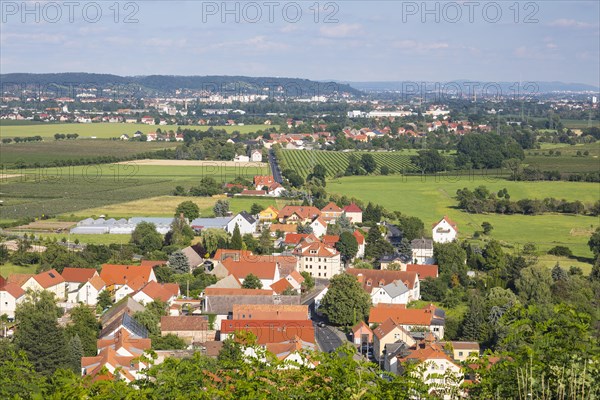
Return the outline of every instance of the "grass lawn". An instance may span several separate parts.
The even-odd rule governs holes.
[[[16,273],[31,274],[35,274],[37,269],[38,265],[26,266],[22,266],[16,265],[9,262],[0,265],[0,276],[5,278],[12,274]]]
[[[600,192],[600,184],[567,182],[517,182],[481,177],[457,179],[453,181],[427,177],[423,180],[419,177],[387,176],[372,176],[368,177],[347,177],[327,183],[328,192],[337,193],[380,204],[389,210],[396,210],[406,214],[416,216],[423,220],[427,228],[445,214],[458,223],[460,237],[465,238],[469,237],[476,231],[482,231],[481,224],[485,221],[490,222],[494,228],[490,237],[515,246],[515,250],[524,244],[530,242],[536,243],[541,251],[545,251],[557,245],[565,245],[571,248],[575,256],[584,257],[592,256],[587,244],[588,236],[579,234],[599,225],[598,217],[557,214],[547,214],[536,216],[485,214],[469,214],[456,209],[455,193],[457,189],[467,187],[472,189],[480,185],[484,185],[493,192],[506,187],[513,200],[528,198],[538,198],[553,197],[571,200],[579,199],[585,203],[591,203],[597,200]]]
[[[180,126],[176,125],[168,125],[160,126],[156,125],[138,124],[112,123],[96,123],[86,124],[72,123],[66,124],[48,123],[46,124],[14,125],[8,125],[0,124],[0,138],[11,137],[23,137],[40,136],[44,138],[53,138],[55,133],[75,133],[79,134],[79,138],[93,138],[102,139],[117,138],[123,134],[133,135],[137,130],[143,133],[155,132],[159,127],[162,131],[169,130],[176,131]],[[245,133],[255,132],[259,130],[265,130],[272,127],[269,125],[246,125],[242,126],[214,126],[213,129],[223,129],[230,133],[236,132]],[[203,131],[209,130],[210,126],[181,126],[182,129],[186,128]]]

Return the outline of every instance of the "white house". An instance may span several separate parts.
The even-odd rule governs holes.
[[[250,158],[248,156],[244,155],[236,155],[233,161],[236,162],[249,162]]]
[[[66,284],[68,293],[76,292],[82,284],[86,283],[87,281],[95,276],[98,276],[98,272],[93,268],[77,268],[65,267],[61,274]]]
[[[179,285],[175,283],[170,283],[162,284],[152,281],[151,281],[134,294],[132,298],[140,304],[148,304],[157,299],[158,299],[170,305],[179,295]]]
[[[255,232],[257,223],[256,219],[251,215],[245,211],[242,211],[230,220],[227,224],[225,229],[229,234],[233,234],[236,224],[239,228],[241,235],[249,233],[251,234]]]
[[[256,162],[262,162],[262,152],[259,150],[255,150],[251,152],[251,161]]]
[[[13,321],[15,314],[16,306],[22,302],[25,298],[25,292],[22,288],[17,285],[13,283],[8,283],[0,288],[0,316],[6,314],[9,319]]]
[[[445,215],[439,222],[433,224],[432,231],[432,235],[434,243],[446,243],[451,242],[455,240],[457,236],[458,230],[456,223],[451,220]]]
[[[343,272],[343,267],[340,253],[335,249],[320,242],[307,243],[302,240],[296,247],[293,252],[298,261],[298,268],[299,272],[308,272],[312,277],[329,279],[334,276]]]
[[[312,232],[315,236],[319,238],[326,234],[327,228],[327,224],[323,219],[323,218],[319,216],[319,217],[315,218],[310,225],[311,229],[312,227]]]
[[[409,301],[409,295],[410,291],[402,281],[398,280],[390,283],[382,287],[376,287],[372,289],[371,296],[372,303],[375,305],[379,303],[390,304],[407,304]]]
[[[46,290],[55,294],[56,298],[60,301],[64,300],[66,296],[66,288],[65,281],[61,275],[54,269],[32,276],[21,286],[23,290],[42,291]]]
[[[358,247],[358,252],[357,250],[356,258],[360,258],[364,257],[365,250],[366,244],[364,236],[360,231],[356,230],[353,233],[353,234],[357,241]]]
[[[435,260],[433,256],[433,240],[429,239],[422,238],[420,239],[415,239],[411,241],[412,257],[414,264],[426,264],[428,265],[435,264]]]
[[[363,212],[362,211],[355,203],[351,203],[350,205],[344,207],[343,210],[347,218],[353,223],[362,223],[362,216]]]
[[[68,302],[80,302],[89,306],[94,306],[97,304],[97,300],[100,293],[105,290],[106,286],[103,280],[97,275],[92,277],[74,292],[69,292],[68,297]]]

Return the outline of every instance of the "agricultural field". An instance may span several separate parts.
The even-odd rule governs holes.
[[[540,150],[527,150],[524,164],[537,167],[544,171],[548,171],[557,170],[564,173],[596,172],[600,171],[600,141],[595,143],[571,145],[557,144],[544,144]],[[560,156],[550,155],[550,151],[556,152],[560,152]],[[577,156],[577,151],[581,152],[582,156]],[[582,155],[586,151],[589,153],[587,156]]]
[[[164,149],[175,148],[177,143],[167,142],[135,142],[104,140],[93,140],[78,139],[74,140],[69,140],[33,142],[27,142],[4,144],[0,144],[0,164],[7,168],[15,165],[20,162],[24,162],[29,164],[37,162],[42,165],[61,160],[78,160],[88,158],[106,156],[123,157],[127,157],[142,153]]]
[[[486,214],[468,214],[457,209],[455,195],[457,189],[466,187],[471,189],[484,184],[491,192],[506,188],[511,196],[511,200],[552,197],[570,200],[578,200],[590,204],[599,199],[600,185],[592,183],[566,182],[513,182],[499,178],[476,176],[435,177],[401,176],[370,176],[368,177],[347,177],[328,182],[326,191],[380,204],[387,209],[419,217],[429,226],[445,215],[456,221],[462,238],[471,237],[475,231],[481,231],[481,224],[485,221],[490,222],[494,228],[489,237],[497,239],[516,250],[525,243],[532,242],[537,244],[540,250],[546,251],[557,245],[564,245],[570,247],[575,256],[588,258],[592,255],[587,245],[587,241],[592,230],[599,225],[598,217],[557,214],[547,214],[535,216]]]
[[[384,165],[390,167],[390,173],[412,172],[416,170],[409,157],[415,153],[410,151],[390,152],[346,152],[295,150],[281,150],[282,158],[280,166],[282,170],[288,168],[294,169],[304,178],[311,172],[314,165],[319,164],[325,166],[329,177],[332,177],[339,173],[343,174],[347,167],[350,154],[354,154],[360,158],[364,154],[371,154],[377,163],[378,167],[376,173],[379,173],[379,168]]]
[[[107,218],[129,218],[137,216],[156,217],[170,217],[174,215],[177,205],[184,201],[191,201],[199,206],[201,213],[201,217],[208,217],[213,216],[212,208],[218,199],[225,199],[229,201],[230,205],[230,210],[235,213],[245,210],[249,210],[253,203],[261,204],[265,208],[270,205],[278,207],[283,207],[287,202],[283,200],[271,198],[258,198],[238,197],[228,198],[225,196],[201,197],[165,196],[156,197],[108,205],[95,208],[79,210],[73,213],[56,216],[58,220],[67,221],[78,221],[85,218],[103,215]]]
[[[187,189],[198,184],[202,177],[209,176],[220,182],[227,182],[238,176],[250,177],[268,173],[268,168],[236,166],[228,167],[214,165],[194,167],[136,165],[133,161],[131,164],[111,164],[39,169],[27,169],[20,171],[22,176],[4,179],[0,183],[0,198],[4,201],[0,211],[0,221],[5,222],[25,217],[38,217],[45,215],[69,214],[81,210],[171,194],[176,186],[180,185]]]
[[[163,131],[167,131],[171,130],[176,131],[180,126],[176,125],[167,125],[161,126],[157,125],[114,123],[92,123],[86,124],[74,123],[62,124],[54,123],[22,125],[4,124],[0,124],[0,138],[40,136],[44,138],[53,138],[56,133],[75,133],[79,134],[79,139],[84,138],[91,138],[104,139],[117,138],[123,134],[133,135],[137,131],[144,133],[154,132],[159,128]],[[246,125],[242,126],[214,126],[213,129],[223,129],[230,133],[237,131],[241,133],[248,133],[271,128],[271,125]],[[181,126],[181,129],[188,128],[201,131],[209,130],[210,126]]]

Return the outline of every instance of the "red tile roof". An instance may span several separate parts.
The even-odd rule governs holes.
[[[332,247],[334,247],[337,242],[339,241],[340,237],[337,235],[324,235],[321,239],[322,242],[326,245]]]
[[[457,232],[458,232],[458,227],[456,223],[452,220],[446,216],[443,217],[443,218],[436,223],[432,224],[432,228],[436,226],[443,221],[446,220],[447,223]]]
[[[363,234],[360,231],[356,230],[353,232],[353,236],[356,238],[358,245],[364,244],[365,242],[365,238]]]
[[[152,273],[152,267],[148,266],[119,265],[109,264],[103,264],[100,276],[106,283],[108,285],[113,285],[115,284],[120,285],[129,284],[129,285],[135,281],[149,282]]]
[[[254,176],[254,183],[255,187],[259,187],[268,186],[274,183],[275,181],[273,176]]]
[[[300,284],[304,282],[305,280],[304,278],[298,271],[294,270],[288,275],[290,276],[297,282]]]
[[[152,281],[139,290],[153,299],[158,299],[164,302],[166,302],[172,298],[179,295],[179,285],[172,283],[162,284]]]
[[[64,283],[65,281],[61,275],[54,269],[43,272],[32,277],[45,289]]]
[[[399,280],[405,284],[411,291],[418,280],[417,273],[409,271],[385,270],[356,269],[352,268],[346,270],[347,273],[356,276],[366,292],[371,293],[373,287],[377,287],[384,286],[395,281]]]
[[[329,203],[321,209],[322,212],[337,213],[341,213],[344,211],[338,205],[333,202],[331,202]]]
[[[274,294],[272,290],[262,289],[245,289],[217,288],[213,288],[207,287],[204,291],[205,295],[208,296],[212,295],[215,296],[229,296],[252,295],[259,296],[270,295]]]
[[[10,274],[6,280],[7,283],[13,283],[21,287],[32,277],[35,275],[33,274],[29,274],[13,273],[15,274]]]
[[[161,332],[186,331],[203,331],[208,330],[209,326],[207,317],[203,316],[162,316],[160,322],[160,326]]]
[[[293,289],[292,285],[291,284],[287,279],[283,278],[282,278],[270,286],[273,291],[278,294],[282,294],[286,289]]]
[[[12,297],[16,299],[21,297],[22,296],[26,293],[21,287],[14,283],[5,283],[1,288],[0,286],[0,291],[5,291],[11,295]],[[1,306],[0,309],[1,311]]]
[[[222,249],[217,249],[212,259],[222,261],[227,258],[230,258],[236,260],[244,259],[248,259],[253,256],[252,252],[248,250],[244,250]]]
[[[97,290],[101,290],[104,286],[105,288],[105,283],[100,276],[95,276],[90,279],[89,280],[90,284]]]
[[[414,272],[418,274],[419,280],[423,280],[427,278],[438,278],[438,265],[414,264],[408,264],[406,268],[407,271]]]
[[[302,219],[313,219],[318,216],[321,215],[321,211],[317,208],[312,206],[292,206],[288,205],[283,207],[279,213],[278,218],[282,218],[284,219],[296,214]]]
[[[75,268],[65,267],[61,275],[66,282],[75,282],[82,283],[86,282],[94,276],[98,274],[95,268]]]
[[[231,259],[224,259],[222,262],[226,269],[239,280],[242,281],[250,274],[256,275],[259,279],[274,279],[276,274],[277,268],[276,262],[270,261],[263,261],[245,260],[235,261]]]
[[[311,343],[315,343],[315,337],[313,324],[311,320],[286,321],[276,320],[223,320],[221,323],[221,334],[231,334],[237,331],[248,331],[253,333],[257,339],[257,344],[262,345],[269,343],[278,343],[290,341],[296,336],[303,341]]]
[[[296,245],[296,244],[300,243],[301,240],[308,237],[309,235],[310,234],[291,233],[287,233],[284,239],[284,243],[289,245],[290,244]]]
[[[381,323],[390,318],[397,324],[406,325],[411,325],[430,326],[434,315],[435,306],[431,305],[423,309],[407,309],[404,305],[388,304],[380,303],[371,308],[369,316],[369,323]]]

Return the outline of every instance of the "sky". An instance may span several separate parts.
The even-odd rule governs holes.
[[[600,86],[600,1],[457,1],[453,2],[391,1],[229,1],[122,1],[0,1],[0,72],[88,72],[124,75],[231,75],[295,77],[320,80],[357,81],[438,81],[468,80],[516,82],[523,81],[557,81],[583,83]]]

